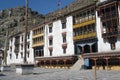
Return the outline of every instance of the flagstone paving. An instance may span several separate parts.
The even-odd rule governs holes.
[[[16,74],[15,70],[13,70],[6,72],[0,72],[0,80],[94,80],[94,70],[80,70],[78,71],[66,69],[49,69],[39,68],[35,68],[33,74],[25,75]],[[106,71],[108,70],[97,70],[97,80],[120,80],[120,71],[116,71],[110,70]]]

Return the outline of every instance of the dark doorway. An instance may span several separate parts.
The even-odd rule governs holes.
[[[90,53],[90,46],[89,45],[85,45],[84,48],[84,53]]]

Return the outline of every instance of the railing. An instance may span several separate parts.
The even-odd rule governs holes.
[[[32,36],[32,38],[36,38],[42,36],[44,36],[44,33],[40,33],[42,34],[37,34]]]
[[[84,22],[73,25],[73,28],[77,28],[88,25],[94,23],[95,23],[95,19],[93,20],[91,20]]]
[[[41,46],[42,46],[44,45],[44,41],[40,41],[40,42],[33,43],[32,47]]]
[[[95,37],[96,36],[96,32],[91,32],[93,33],[84,34],[76,36],[75,35],[73,39],[76,40],[80,39],[84,39],[92,37]]]
[[[111,32],[103,33],[102,36],[104,38],[113,36],[117,36],[120,35],[120,31],[113,31],[115,32]]]

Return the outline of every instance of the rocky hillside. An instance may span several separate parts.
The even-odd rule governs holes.
[[[9,34],[9,36],[23,30],[23,29],[25,22],[25,7],[15,7],[17,8],[13,8],[0,11],[0,47],[4,46],[4,44],[3,44],[5,40],[5,37],[7,30]],[[34,11],[32,11],[29,7],[28,12],[28,26],[29,24],[28,28],[29,27],[36,24],[40,23],[44,21],[44,15],[38,14],[38,12]]]

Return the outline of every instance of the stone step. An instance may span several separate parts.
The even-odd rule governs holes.
[[[79,58],[75,64],[69,69],[71,70],[79,70],[84,69],[84,59],[81,57],[79,57]]]

